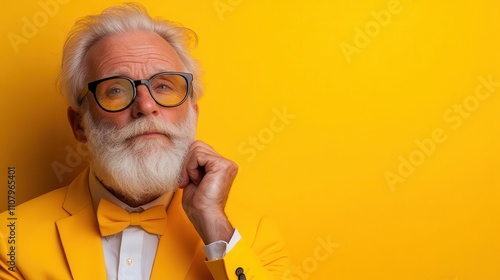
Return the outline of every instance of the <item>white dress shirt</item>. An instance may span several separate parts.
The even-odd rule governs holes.
[[[102,237],[102,242],[107,274],[107,279],[129,280],[150,279],[152,269],[160,236],[146,232],[140,226],[130,226],[121,232],[113,235]],[[167,193],[148,203],[138,207],[131,207],[121,201],[108,191],[98,180],[91,169],[89,173],[89,184],[94,210],[97,213],[97,207],[101,199],[105,198],[126,210],[130,213],[141,212],[158,205],[164,205],[167,209],[173,197],[174,193]],[[224,257],[237,243],[242,238],[236,228],[229,243],[222,241],[218,241],[202,247],[208,260],[212,260]]]

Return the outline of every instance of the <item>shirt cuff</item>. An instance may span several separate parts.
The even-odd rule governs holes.
[[[233,234],[229,242],[229,243],[225,241],[217,241],[209,244],[203,247],[203,251],[204,251],[208,261],[210,261],[222,258],[233,249],[236,244],[238,243],[241,238],[241,236],[237,229],[235,229]]]

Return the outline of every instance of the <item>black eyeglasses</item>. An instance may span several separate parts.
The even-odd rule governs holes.
[[[88,83],[79,96],[78,101],[80,104],[89,91],[93,93],[95,99],[100,108],[108,112],[118,112],[126,109],[133,103],[137,95],[137,86],[142,85],[146,85],[152,97],[158,105],[165,107],[175,107],[181,105],[187,98],[191,91],[191,87],[193,76],[191,73],[176,72],[162,72],[154,75],[149,80],[136,80],[123,76],[115,76],[102,79]]]

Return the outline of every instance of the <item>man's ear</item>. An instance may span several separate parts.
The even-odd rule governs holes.
[[[86,143],[87,141],[84,128],[82,124],[82,115],[74,110],[70,107],[68,107],[67,111],[67,115],[68,119],[73,131],[74,136],[76,140],[82,143]]]
[[[194,110],[196,114],[196,124],[198,121],[199,115],[199,111],[198,104],[196,103],[192,105]]]
[[[192,105],[194,110],[195,110],[197,117],[199,115],[199,111],[198,104],[196,103]]]

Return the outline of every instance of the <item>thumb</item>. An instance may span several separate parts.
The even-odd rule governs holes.
[[[185,187],[189,184],[190,180],[188,173],[185,166],[182,167],[184,168],[182,168],[179,180],[179,186],[177,186],[181,189],[185,188]]]

